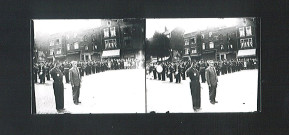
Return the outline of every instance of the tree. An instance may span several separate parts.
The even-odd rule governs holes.
[[[171,33],[170,46],[172,49],[177,51],[180,52],[184,50],[184,39],[183,37],[185,30],[184,30],[181,28],[176,28],[174,29],[173,29]]]
[[[152,55],[150,56],[155,56],[163,58],[163,57],[171,55],[170,54],[170,50],[169,52],[170,48],[169,43],[170,42],[169,38],[165,35],[161,33],[155,32],[150,42],[149,43],[148,50],[148,54]]]

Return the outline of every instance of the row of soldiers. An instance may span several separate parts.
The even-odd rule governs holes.
[[[109,70],[128,69],[133,69],[137,68],[137,60],[135,59],[129,58],[131,59],[109,59],[101,61],[78,61],[77,64],[81,76],[93,74],[106,71]],[[45,79],[50,80],[51,76],[49,72],[53,67],[53,63],[51,62],[41,62],[39,63],[35,63],[33,67],[33,75],[34,83],[37,83],[37,76],[39,77],[40,83],[45,83]],[[65,61],[64,61],[59,68],[61,70],[65,77],[66,83],[69,83],[69,70],[72,66],[71,62]]]
[[[173,78],[175,78],[177,84],[181,82],[181,80],[186,80],[187,75],[185,74],[186,70],[190,67],[191,63],[190,61],[180,61],[178,62],[160,62],[148,64],[150,65],[148,68],[148,73],[153,75],[153,79],[156,79],[164,81],[168,78],[169,78],[170,82],[173,82]],[[257,59],[253,59],[249,58],[250,59],[237,59],[218,61],[214,61],[214,65],[218,76],[243,70],[248,69],[256,69],[258,68]],[[206,82],[205,76],[205,72],[206,68],[210,65],[204,60],[199,60],[201,61],[196,61],[196,69],[200,72],[202,84]]]

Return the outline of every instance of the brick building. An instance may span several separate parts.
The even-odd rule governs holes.
[[[143,19],[107,19],[101,21],[101,30],[103,39],[102,41],[104,44],[104,49],[102,53],[102,58],[136,58],[143,57],[144,52],[143,51],[145,39],[144,28],[145,23]]]
[[[214,28],[210,28],[205,30],[184,34],[184,53],[183,57],[190,57],[193,59],[198,60],[202,59],[207,60],[222,60],[227,59],[227,60],[246,57],[256,57],[256,49],[257,45],[256,38],[257,40],[256,31],[256,23],[253,18],[243,18],[239,20],[239,24],[236,26],[230,27]]]
[[[59,33],[50,35],[47,41],[49,45],[47,52],[48,52],[47,60],[51,62],[54,54],[57,60],[62,61],[70,61],[75,60],[80,61],[97,60],[97,61],[108,58],[134,58],[143,59],[144,57],[143,47],[144,47],[144,19],[102,19],[101,22],[101,26],[97,28],[90,29],[78,31],[74,31],[63,33]]]

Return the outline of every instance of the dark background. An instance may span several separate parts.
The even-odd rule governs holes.
[[[229,0],[213,1],[207,0],[203,1],[167,0],[156,1],[152,0],[132,1],[123,0],[117,1],[91,1],[87,2],[78,0],[66,1],[53,0],[48,1],[40,0],[23,0],[19,1],[0,2],[0,60],[1,64],[0,69],[0,134],[3,135],[27,134],[31,135],[36,134],[102,134],[108,135],[121,134],[142,134],[146,135],[155,134],[183,134],[187,135],[198,134],[242,134],[246,135],[267,134],[288,134],[289,116],[288,110],[289,106],[288,54],[289,50],[288,37],[288,23],[289,11],[288,6],[289,2],[285,0],[276,1],[268,0],[237,0],[233,1]],[[200,18],[232,17],[261,17],[261,100],[260,113],[216,113],[194,114],[115,114],[83,115],[31,115],[31,83],[30,64],[31,60],[30,35],[30,19],[77,19],[100,18]]]

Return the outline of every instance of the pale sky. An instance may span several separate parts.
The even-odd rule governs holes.
[[[224,26],[228,27],[232,26],[236,26],[240,18],[226,18],[222,19],[216,18],[183,18],[179,19],[177,18],[165,19],[161,19],[158,18],[154,19],[146,19],[146,38],[151,38],[155,32],[156,31],[160,32],[164,32],[166,26],[169,31],[170,31],[177,27],[183,28],[185,31],[185,33],[188,33],[193,32],[199,30],[203,30],[207,28],[208,26],[211,27],[216,26],[216,27],[220,26]]]
[[[96,28],[100,26],[100,19],[35,19],[34,22],[34,32],[36,37],[37,35],[37,33],[44,33],[51,34],[63,32],[79,30],[83,29]]]

